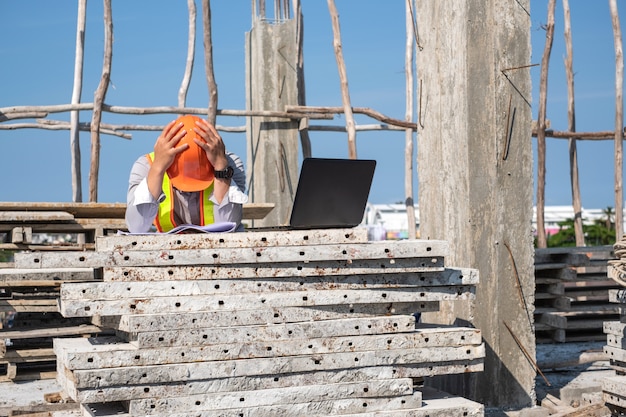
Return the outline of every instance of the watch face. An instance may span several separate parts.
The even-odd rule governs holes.
[[[216,178],[225,179],[231,179],[234,173],[234,169],[230,166],[229,165],[226,169],[219,171],[215,171],[215,176]]]

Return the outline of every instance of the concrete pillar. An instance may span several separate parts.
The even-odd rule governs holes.
[[[528,407],[535,403],[535,369],[525,353],[534,360],[535,342],[533,326],[534,294],[533,238],[531,226],[533,198],[533,172],[531,138],[530,17],[529,0],[436,1],[432,0],[415,0],[418,36],[417,71],[419,79],[418,175],[419,179],[420,234],[424,239],[446,239],[452,246],[448,264],[479,269],[480,278],[475,304],[445,305],[441,314],[426,319],[449,323],[468,321],[482,331],[487,351],[484,373],[455,380],[435,381],[447,390],[480,401],[487,407]]]
[[[298,158],[298,123],[282,118],[260,117],[252,117],[248,120],[247,133],[247,168],[249,187],[249,195],[252,202],[267,203],[275,203],[275,207],[265,219],[256,221],[255,226],[269,226],[287,223],[299,175]],[[285,105],[297,105],[297,62],[296,23],[294,19],[272,23],[255,18],[252,30],[246,34],[246,52],[247,109],[254,110],[284,111]]]

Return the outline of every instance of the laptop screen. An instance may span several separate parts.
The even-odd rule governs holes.
[[[376,164],[376,160],[333,159],[325,158],[307,158],[303,161],[292,208],[289,227],[296,229],[327,228],[351,228],[361,223],[367,203]]]

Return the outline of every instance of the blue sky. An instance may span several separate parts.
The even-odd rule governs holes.
[[[72,95],[77,1],[0,0],[0,57],[0,107],[70,103]],[[174,106],[184,69],[187,43],[187,2],[135,0],[113,1],[114,49],[111,83],[106,98],[106,104],[125,106]],[[394,118],[403,119],[405,112],[404,46],[405,42],[404,1],[360,0],[337,0],[352,106],[371,108]],[[577,131],[610,130],[614,129],[614,49],[608,1],[570,0],[573,28]],[[38,129],[0,130],[0,174],[5,180],[0,193],[1,201],[72,201],[71,185],[69,131],[46,131]],[[245,109],[245,80],[244,39],[251,26],[251,0],[212,0],[214,63],[219,92],[219,109]],[[304,51],[307,104],[321,106],[341,106],[340,85],[332,42],[332,28],[326,1],[304,1],[305,35]],[[369,199],[374,203],[391,203],[404,200],[404,132],[377,132],[357,133],[358,158],[374,158],[379,162]],[[132,141],[102,134],[98,200],[102,202],[124,202],[129,169],[138,156],[151,150],[157,134],[153,132],[132,132]],[[613,142],[584,141],[578,144],[583,205],[586,209],[614,206],[613,185]],[[548,116],[555,130],[567,130],[567,93],[563,65],[564,49],[561,1],[558,1],[554,44],[550,66]],[[88,2],[85,58],[82,101],[91,103],[100,78],[104,37],[101,0]],[[548,139],[546,205],[571,205],[567,140]],[[348,157],[346,134],[311,132],[314,157]],[[532,63],[540,63],[544,45],[547,1],[531,0]],[[198,53],[187,104],[191,107],[204,107],[208,102],[202,54],[202,41],[200,37],[196,45]],[[166,124],[172,115],[128,116],[104,113],[102,122],[118,124]],[[88,200],[90,140],[89,132],[81,132],[83,199]],[[245,135],[223,133],[228,148],[245,157]],[[533,78],[533,115],[537,109],[539,66],[530,70]],[[218,125],[244,126],[245,118],[219,117]],[[57,113],[48,118],[69,121],[69,114]],[[619,2],[622,21],[626,25],[626,4]],[[81,121],[90,121],[91,113],[81,112]],[[357,118],[357,123],[375,123],[371,118]],[[334,123],[343,124],[344,118],[336,115]]]

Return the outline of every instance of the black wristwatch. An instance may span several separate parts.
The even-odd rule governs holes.
[[[234,174],[234,170],[231,166],[227,166],[227,168],[223,170],[219,170],[214,171],[214,174],[215,178],[222,179],[230,179],[232,178]]]

